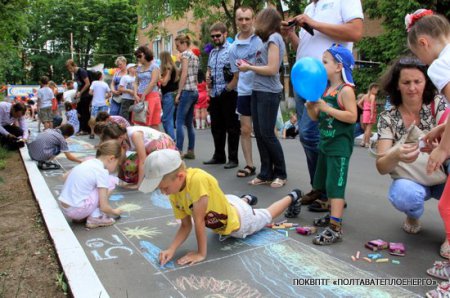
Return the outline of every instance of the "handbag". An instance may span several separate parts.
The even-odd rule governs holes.
[[[113,97],[112,95],[112,100],[113,100],[118,104],[120,104],[122,101],[122,96],[120,95],[114,95]]]
[[[137,103],[130,107],[130,108],[133,113],[132,114],[132,122],[136,122],[145,123],[147,122],[148,106],[148,102],[144,101]]]
[[[447,176],[442,166],[441,168],[428,175],[426,172],[426,168],[429,156],[428,153],[420,152],[418,158],[414,162],[410,163],[399,162],[395,169],[390,173],[391,179],[397,179],[402,178],[411,180],[425,186],[431,186],[445,183]],[[420,130],[414,123],[408,128],[407,132],[388,152],[396,150],[403,144],[412,143],[418,143],[421,137],[425,135],[422,130]]]

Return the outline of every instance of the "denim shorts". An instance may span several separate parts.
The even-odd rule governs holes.
[[[96,117],[98,113],[103,111],[108,112],[108,106],[104,105],[106,106],[92,106],[91,109],[91,116],[95,118]]]
[[[247,95],[249,96],[238,96],[237,99],[237,112],[239,115],[246,116],[251,116],[251,95]]]

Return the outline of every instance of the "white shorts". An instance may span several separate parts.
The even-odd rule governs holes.
[[[251,235],[261,230],[268,224],[272,222],[272,217],[267,209],[254,209],[242,199],[234,195],[226,195],[229,202],[231,204],[236,208],[239,214],[240,222],[240,228],[236,231],[231,233],[230,236],[237,238],[245,238],[249,235]]]

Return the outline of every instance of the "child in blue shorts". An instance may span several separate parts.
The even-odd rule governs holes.
[[[357,109],[352,76],[352,69],[354,65],[354,60],[351,52],[347,49],[340,45],[334,45],[323,53],[323,59],[328,79],[328,88],[319,101],[306,103],[307,111],[312,120],[319,121],[319,128],[320,136],[318,161],[312,188],[326,192],[331,204],[331,214],[317,220],[315,225],[329,225],[313,239],[313,243],[319,245],[329,245],[342,240],[342,220],[345,203],[344,197],[349,163],[353,148],[353,136],[354,124],[357,118]]]

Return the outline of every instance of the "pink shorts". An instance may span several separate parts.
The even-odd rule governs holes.
[[[98,189],[94,189],[89,195],[83,202],[83,205],[80,207],[64,207],[60,201],[59,204],[63,213],[68,217],[72,219],[79,220],[85,219],[90,216],[97,217],[102,214],[99,208],[99,193]],[[110,175],[109,178],[109,185],[108,189],[113,190],[118,183],[118,178],[114,176]]]

